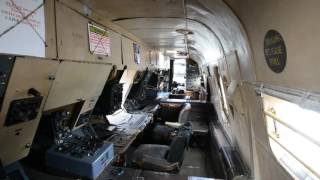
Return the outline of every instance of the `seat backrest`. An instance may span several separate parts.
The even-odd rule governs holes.
[[[159,115],[164,121],[173,122],[178,122],[179,114],[183,106],[183,105],[175,103],[160,103]]]
[[[184,152],[187,142],[186,143],[186,138],[182,136],[176,136],[172,141],[170,147],[170,149],[168,153],[167,158],[166,158],[168,162],[174,163],[175,162],[179,162],[179,164],[181,164],[183,160],[184,156]]]
[[[182,108],[179,114],[178,121],[179,123],[184,124],[188,122],[188,117],[191,110],[191,104],[189,103],[185,103]]]

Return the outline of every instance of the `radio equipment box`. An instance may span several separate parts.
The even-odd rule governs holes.
[[[47,166],[53,168],[72,173],[73,174],[91,179],[97,178],[113,159],[113,144],[109,143],[104,144],[93,154],[80,157],[75,156],[68,153],[61,152],[57,151],[56,147],[53,147],[48,150],[46,154],[46,160]]]

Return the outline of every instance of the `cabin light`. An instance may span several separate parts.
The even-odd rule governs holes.
[[[188,29],[177,29],[176,32],[184,35],[190,35],[194,34],[193,31],[192,31]]]

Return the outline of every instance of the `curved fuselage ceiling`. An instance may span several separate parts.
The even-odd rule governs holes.
[[[186,27],[194,33],[188,36],[188,44],[190,56],[203,64],[212,63],[216,64],[218,60],[222,58],[227,54],[237,49],[238,55],[249,61],[250,57],[250,53],[246,39],[246,36],[238,20],[229,8],[222,2],[218,0],[212,1],[203,1],[191,0],[186,2],[174,0],[156,1],[133,1],[127,0],[119,2],[115,0],[113,1],[101,1],[97,0],[89,1],[82,0],[82,2],[90,7],[99,14],[110,17],[113,22],[127,29],[131,32],[139,37],[150,46],[163,50],[180,50],[185,51],[186,44],[185,36],[175,31],[178,29],[185,29]],[[246,70],[251,69],[248,66]]]
[[[37,56],[33,54],[1,51],[3,53],[26,55],[17,58],[2,109],[0,121],[4,121],[6,113],[12,100],[29,97],[28,91],[31,87],[39,89],[44,98],[41,108],[46,111],[82,100],[86,101],[83,111],[88,111],[90,102],[96,102],[111,69],[111,65],[117,65],[119,69],[128,66],[125,77],[125,90],[129,91],[137,70],[160,65],[156,62],[161,51],[167,58],[179,58],[174,52],[181,51],[188,52],[189,57],[198,63],[211,91],[211,101],[214,105],[219,119],[229,139],[240,153],[243,160],[249,168],[254,179],[292,179],[272,153],[265,121],[262,92],[270,90],[279,98],[290,99],[294,95],[295,101],[319,110],[319,96],[318,73],[320,64],[319,57],[320,26],[318,22],[320,15],[320,0],[300,1],[296,0],[158,0],[52,0],[45,2],[43,9],[43,28],[45,25],[45,46],[36,35],[36,40],[40,42],[43,52]],[[6,127],[0,128],[0,141],[3,146],[0,150],[0,156],[5,157],[2,161],[5,165],[25,157],[29,151],[11,142],[31,142],[40,119],[41,113],[34,124],[30,123],[21,134],[28,133],[30,136],[15,136],[14,128]],[[88,24],[105,28],[109,31],[111,42],[111,56],[101,56],[89,51]],[[277,53],[286,48],[285,63],[280,71],[271,69],[265,53]],[[21,33],[11,32],[15,35],[11,44],[17,43],[24,49],[39,50],[33,47],[37,42],[22,41]],[[276,48],[265,48],[266,35],[269,31],[280,34],[275,39],[281,41]],[[136,63],[134,48],[138,43],[141,47],[141,63]],[[188,30],[191,34],[184,35],[180,30]],[[35,35],[28,26],[29,34]],[[25,124],[18,124],[17,127],[22,128]],[[54,74],[56,78],[49,78]],[[314,104],[308,104],[311,100]]]
[[[229,103],[234,111],[233,119],[226,120],[225,129],[232,134],[230,138],[239,149],[241,153],[256,179],[288,179],[292,178],[280,165],[273,155],[269,145],[260,98],[256,96],[255,89],[265,87],[277,87],[275,89],[290,88],[298,91],[302,90],[302,94],[308,92],[319,92],[318,77],[315,73],[319,70],[318,51],[319,26],[317,22],[319,16],[319,1],[315,0],[307,1],[289,1],[269,0],[265,1],[245,0],[152,0],[125,0],[93,1],[80,0],[99,14],[109,18],[115,23],[123,27],[139,37],[149,45],[161,51],[172,50],[185,50],[187,40],[189,55],[199,63],[203,70],[207,67],[218,66],[222,77],[229,81],[230,88],[225,89],[228,96]],[[265,57],[264,44],[266,33],[272,29],[279,31],[283,38],[286,49],[287,65],[279,72],[275,72],[269,68]],[[222,110],[220,96],[216,79],[209,79],[213,93],[212,99],[218,111]],[[194,33],[187,36],[188,41],[183,34],[179,34],[176,30],[186,28]],[[219,119],[227,119],[222,113],[218,113]],[[226,69],[226,67],[233,67],[233,69]]]

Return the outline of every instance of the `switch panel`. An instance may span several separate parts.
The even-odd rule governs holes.
[[[0,56],[0,108],[2,104],[2,102],[4,97],[8,82],[10,76],[14,63],[14,58],[13,56],[1,55]]]
[[[38,97],[26,98],[12,101],[9,109],[5,123],[5,126],[15,125],[16,124],[25,122],[33,120],[37,117],[38,113],[39,112],[43,97],[41,96],[36,96]]]

